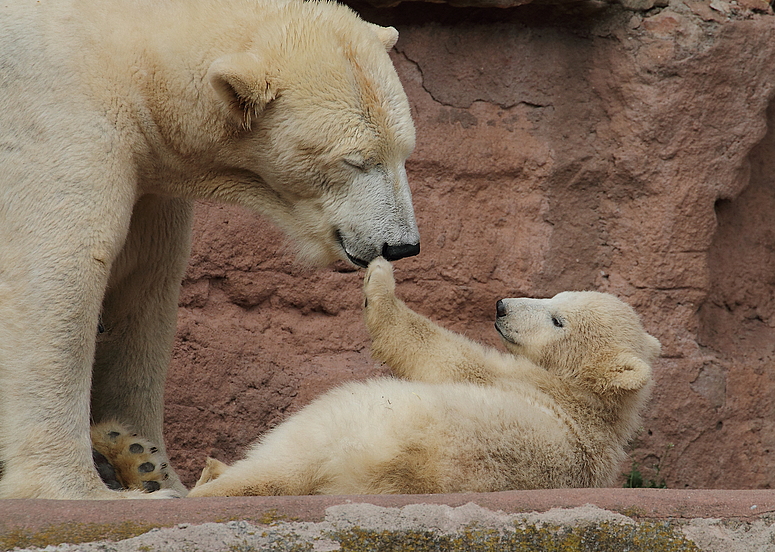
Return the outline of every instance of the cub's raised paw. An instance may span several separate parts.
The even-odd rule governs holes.
[[[377,302],[380,298],[393,297],[395,290],[395,281],[393,275],[393,266],[381,256],[371,261],[368,267],[364,279],[364,289],[365,301],[364,306],[368,309],[369,303]]]
[[[101,477],[107,486],[114,490],[136,490],[148,492],[159,491],[169,477],[167,470],[168,466],[163,460],[157,448],[154,444],[131,431],[128,427],[116,422],[104,422],[91,427],[91,434],[94,462]]]

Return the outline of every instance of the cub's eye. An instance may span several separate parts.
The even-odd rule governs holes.
[[[564,324],[563,325],[563,321],[556,317],[552,317],[552,322],[556,328],[562,328]]]

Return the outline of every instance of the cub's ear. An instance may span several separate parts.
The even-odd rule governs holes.
[[[276,89],[266,73],[265,65],[257,55],[245,52],[225,55],[215,60],[211,65],[207,73],[207,79],[221,101],[225,103],[235,122],[248,130],[258,116],[277,95]]]
[[[627,391],[632,391],[640,389],[647,385],[651,378],[652,372],[650,365],[641,359],[629,353],[621,353],[616,357],[614,365],[608,375],[609,381],[607,382],[609,387],[616,388]]]
[[[369,26],[377,36],[384,46],[386,51],[390,51],[396,43],[399,37],[398,31],[393,27],[383,27],[372,23],[368,23]]]
[[[650,356],[650,360],[656,359],[660,355],[661,351],[661,344],[658,339],[650,335],[647,335],[645,348],[646,350],[646,354]]]

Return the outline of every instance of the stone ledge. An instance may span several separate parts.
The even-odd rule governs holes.
[[[360,531],[370,523],[360,519],[364,510],[388,525],[379,529],[369,529],[384,538],[407,534],[420,511],[436,519],[462,519],[460,527],[489,527],[477,517],[483,512],[506,519],[513,529],[514,524],[561,527],[558,538],[565,538],[579,527],[595,526],[597,531],[610,532],[612,527],[622,527],[623,521],[640,531],[660,530],[657,538],[672,543],[668,550],[775,550],[772,543],[762,548],[751,539],[768,543],[775,529],[775,491],[763,490],[574,489],[435,495],[267,497],[211,498],[173,500],[79,501],[0,500],[0,551],[21,547],[108,540],[121,541],[155,530],[151,543],[163,537],[163,549],[173,550],[176,539],[185,542],[188,550],[232,550],[235,545],[228,540],[258,533],[266,535],[266,530],[255,528],[271,526],[274,533],[298,537],[300,529],[321,526],[317,531],[343,530],[342,519],[348,519],[349,531]],[[146,535],[123,543],[117,550],[155,550],[143,539]],[[218,536],[219,548],[198,541],[228,531],[230,538]],[[418,526],[416,534],[429,535],[428,526]],[[401,516],[401,525],[389,521],[390,516]],[[521,515],[537,513],[551,516],[546,518]],[[348,537],[338,542],[352,542],[352,533]],[[326,550],[349,549],[343,545]],[[608,535],[607,539],[625,537]]]

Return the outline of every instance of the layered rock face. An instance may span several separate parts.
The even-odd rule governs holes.
[[[398,27],[401,37],[392,55],[413,107],[419,145],[407,164],[423,246],[420,256],[396,262],[397,291],[411,307],[454,330],[499,348],[493,325],[496,299],[517,296],[550,296],[562,290],[593,289],[615,293],[642,313],[647,330],[663,342],[663,357],[655,366],[655,391],[631,455],[646,483],[663,481],[672,488],[755,488],[775,486],[775,130],[775,19],[764,1],[672,1],[667,7],[582,5],[526,6],[510,9],[459,9],[447,5],[409,4],[387,9],[355,5],[369,20]],[[268,222],[237,208],[202,203],[198,208],[192,257],[181,294],[178,332],[167,392],[166,427],[173,462],[189,485],[194,482],[207,454],[231,463],[252,440],[321,393],[343,381],[386,373],[370,357],[361,316],[361,273],[344,265],[312,270],[296,264],[292,248]]]

